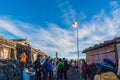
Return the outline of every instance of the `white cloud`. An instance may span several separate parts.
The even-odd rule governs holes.
[[[59,24],[53,23],[47,23],[47,28],[41,27],[43,26],[37,26],[22,22],[23,21],[18,21],[7,18],[1,18],[0,21],[0,29],[2,29],[16,36],[23,38],[27,37],[33,47],[38,48],[50,55],[55,56],[55,52],[58,52],[60,57],[76,58],[77,60],[77,55],[75,54],[68,54],[71,52],[75,52],[76,50],[76,33],[74,29],[70,30],[71,29],[64,29],[59,26]],[[79,28],[79,47],[81,52],[84,49],[94,45],[95,44],[103,42],[105,40],[111,39],[116,36],[120,35],[120,27],[119,29],[120,23],[120,8],[114,8],[111,12],[109,17],[104,10],[100,10],[102,11],[98,14],[93,16],[90,21],[86,21],[85,23],[81,23],[80,27]],[[64,11],[64,10],[62,7],[64,4],[62,4],[58,6],[63,9],[64,13],[63,15],[65,20],[64,20],[66,24],[70,25],[70,23],[77,17],[75,17],[77,14],[74,9],[73,9],[70,7],[66,8],[68,9]],[[114,6],[118,3],[114,2],[116,3],[111,3],[112,7],[114,4]],[[65,4],[68,4],[69,5],[67,1]],[[80,56],[83,57],[85,56]],[[71,13],[68,13],[69,12]],[[79,16],[79,13],[78,14]]]
[[[114,8],[118,8],[119,6],[117,1],[112,1],[111,3],[110,1],[110,6],[112,6]]]
[[[23,36],[29,37],[28,34],[27,34],[24,32],[20,30],[19,26],[12,21],[8,19],[1,18],[0,21],[0,29],[2,29],[17,36],[20,37],[25,37]]]

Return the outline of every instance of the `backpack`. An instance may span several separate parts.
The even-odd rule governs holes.
[[[58,69],[59,72],[62,73],[64,72],[64,66],[65,65],[61,64]]]
[[[66,64],[66,70],[69,70],[69,66],[70,65]]]

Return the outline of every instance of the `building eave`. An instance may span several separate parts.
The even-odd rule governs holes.
[[[92,50],[105,46],[116,43],[120,42],[120,37],[116,37],[111,40],[104,41],[103,43],[97,44],[92,47],[87,48],[82,51],[84,53],[85,53]]]

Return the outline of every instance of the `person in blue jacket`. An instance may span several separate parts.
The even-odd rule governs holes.
[[[49,80],[53,80],[53,69],[52,60],[49,60],[48,65],[48,70],[49,76]]]

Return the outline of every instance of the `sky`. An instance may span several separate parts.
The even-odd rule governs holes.
[[[72,27],[72,22],[76,22],[78,23],[79,33],[79,44],[80,58],[85,58],[85,54],[82,53],[82,50],[94,45],[105,41],[106,40],[110,40],[117,36],[117,37],[120,36],[120,27],[119,29],[120,23],[120,1],[118,0],[0,0],[0,35],[3,36],[8,39],[22,39],[27,38],[33,48],[40,49],[40,50],[53,57],[55,57],[55,53],[58,52],[58,56],[62,58],[62,57],[71,58],[77,59],[77,47],[76,49],[77,44],[76,33],[76,29]]]

